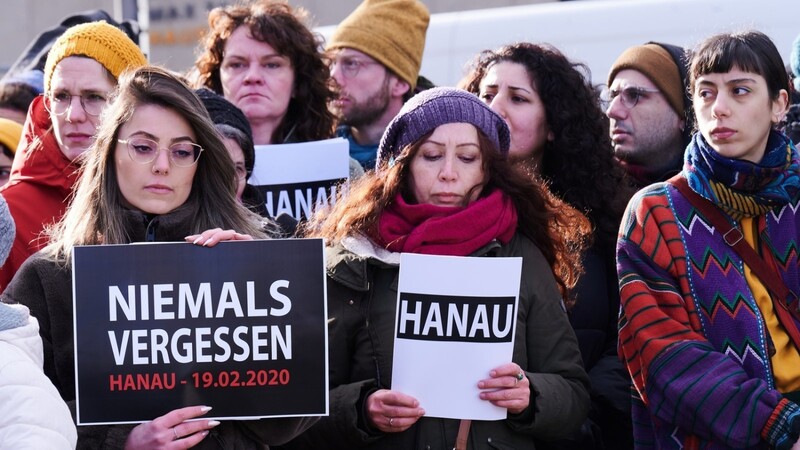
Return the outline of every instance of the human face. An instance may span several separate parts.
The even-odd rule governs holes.
[[[68,94],[72,97],[69,109],[62,116],[50,111],[50,116],[53,126],[53,132],[60,149],[66,158],[73,160],[85,151],[93,144],[96,131],[100,123],[99,116],[94,116],[87,114],[82,105],[80,96],[97,95],[107,98],[110,92],[114,89],[115,85],[106,69],[94,59],[83,57],[72,56],[63,59],[56,65],[52,75],[48,97],[52,98],[61,94]]]
[[[362,52],[353,49],[345,48],[337,52],[332,61],[331,68],[331,76],[338,94],[336,98],[330,105],[331,110],[343,124],[358,128],[372,123],[381,118],[390,105],[391,89],[390,82],[392,77],[381,64]]]
[[[5,147],[0,143],[0,186],[4,185],[8,182],[10,175],[13,161],[14,160],[5,154]]]
[[[624,165],[638,166],[647,171],[656,172],[666,167],[679,156],[683,154],[681,131],[685,123],[672,108],[662,93],[645,91],[659,91],[652,81],[639,71],[627,69],[619,72],[609,88],[620,91],[629,88],[641,88],[643,93],[633,108],[628,108],[623,104],[621,95],[612,100],[606,112],[610,120],[610,133],[616,158]]]
[[[515,161],[528,160],[532,158],[538,161],[543,153],[545,144],[549,140],[553,140],[553,134],[549,129],[547,122],[545,108],[531,78],[523,65],[515,62],[499,62],[490,68],[480,83],[479,97],[496,112],[504,118],[509,127],[511,134],[511,143],[508,157]]]
[[[763,76],[749,72],[745,72],[735,66],[728,73],[711,73],[700,76],[696,79],[693,95],[693,103],[700,132],[713,149],[726,158],[743,160],[758,163],[763,157],[771,127],[782,119],[787,107],[788,93],[782,89],[776,99],[770,99],[768,87]]]
[[[155,160],[150,163],[142,164],[130,159],[127,145],[117,142],[114,151],[114,158],[119,187],[127,207],[149,214],[164,214],[174,210],[185,203],[191,193],[192,183],[199,161],[190,167],[179,167],[172,164],[165,148],[177,142],[195,142],[195,134],[187,121],[174,110],[151,104],[137,106],[131,119],[120,127],[118,134],[120,138],[125,140],[135,137],[149,138],[159,144],[159,150]]]
[[[237,199],[241,201],[244,188],[246,184],[246,174],[247,172],[245,164],[245,160],[243,151],[237,142],[230,138],[224,138],[223,141],[234,163],[237,184],[236,195]]]
[[[290,101],[294,91],[294,69],[289,58],[276,52],[270,44],[254,39],[246,26],[240,26],[231,35],[226,42],[220,70],[220,77],[224,97],[230,101],[243,111],[251,124],[266,123],[280,124],[287,112]]]
[[[463,207],[476,200],[481,192],[484,179],[482,164],[482,157],[477,130],[473,125],[464,123],[450,123],[437,127],[434,131],[419,147],[410,164],[410,185],[415,201],[420,204],[430,204],[441,206]]]

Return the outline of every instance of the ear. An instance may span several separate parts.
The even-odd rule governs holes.
[[[390,75],[392,79],[390,90],[393,97],[403,97],[406,93],[410,91],[410,85],[405,81],[401,79],[394,75]]]
[[[771,102],[772,116],[771,120],[773,124],[777,124],[781,122],[786,114],[788,107],[788,93],[785,89],[781,89],[777,97]]]

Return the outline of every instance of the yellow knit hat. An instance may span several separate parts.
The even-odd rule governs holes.
[[[628,69],[639,71],[652,81],[663,94],[672,108],[681,118],[685,117],[685,107],[686,87],[682,79],[680,70],[670,53],[661,45],[653,43],[632,47],[623,52],[614,63],[609,73],[608,84],[610,86],[619,72]]]
[[[49,51],[44,70],[44,83],[45,93],[50,93],[50,84],[54,69],[62,59],[72,56],[84,56],[94,59],[104,66],[115,78],[119,78],[120,74],[128,68],[138,67],[147,64],[146,58],[137,45],[122,31],[104,21],[96,21],[77,25],[68,29],[58,38]]]
[[[402,79],[410,84],[412,90],[415,88],[424,49],[426,33],[430,17],[429,12],[423,3],[417,0],[364,0],[354,11],[337,26],[327,46],[327,50],[350,48],[363,52],[383,64]]]
[[[0,118],[0,143],[10,150],[14,154],[21,138],[23,127],[17,122],[4,118]]]

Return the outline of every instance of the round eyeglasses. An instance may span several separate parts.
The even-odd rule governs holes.
[[[152,163],[157,157],[160,150],[157,142],[147,138],[134,137],[126,140],[118,139],[119,143],[127,145],[129,157],[135,162],[142,164]],[[171,163],[178,167],[189,167],[195,164],[198,160],[203,149],[200,145],[189,142],[176,142],[165,149]]]
[[[362,67],[380,63],[373,61],[369,61],[351,57],[342,57],[340,58],[330,59],[329,68],[332,73],[337,65],[346,79],[347,78],[352,78],[356,77]]]
[[[59,116],[66,114],[71,108],[73,96],[79,98],[82,107],[86,114],[93,116],[98,116],[102,111],[106,105],[108,97],[104,94],[96,92],[91,92],[80,95],[73,95],[67,92],[57,92],[49,96],[49,111]]]
[[[609,105],[618,97],[620,98],[623,105],[628,109],[634,108],[642,97],[646,98],[650,94],[654,94],[660,92],[659,90],[640,87],[627,87],[623,89],[606,89],[603,100]]]

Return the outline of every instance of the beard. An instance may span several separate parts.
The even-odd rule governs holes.
[[[385,76],[384,81],[377,91],[368,96],[364,102],[358,102],[354,101],[349,111],[345,112],[340,109],[336,109],[335,113],[341,124],[356,128],[367,126],[373,123],[384,114],[388,107],[390,98],[389,87],[389,78]]]

